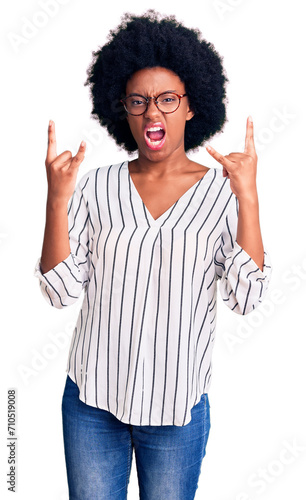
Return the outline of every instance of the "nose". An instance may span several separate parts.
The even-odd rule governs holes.
[[[146,112],[144,113],[145,117],[160,116],[161,112],[154,101],[155,100],[151,98],[149,100]]]

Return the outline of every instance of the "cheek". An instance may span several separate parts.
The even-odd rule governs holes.
[[[183,116],[179,116],[181,117],[175,117],[177,118],[174,123],[169,123],[167,130],[170,136],[178,138],[184,135],[184,131],[186,123],[185,117]]]

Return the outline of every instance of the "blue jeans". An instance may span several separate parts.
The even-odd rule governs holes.
[[[69,500],[126,500],[132,460],[133,448],[135,453],[139,490],[141,500],[192,500],[195,496],[210,429],[210,407],[207,393],[203,394],[200,401],[191,410],[191,420],[186,426],[136,426],[121,422],[111,412],[85,404],[79,398],[79,390],[75,382],[67,375],[62,401],[62,414],[64,446],[69,492]]]

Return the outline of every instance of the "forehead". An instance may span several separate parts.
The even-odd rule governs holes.
[[[134,73],[127,83],[126,88],[126,94],[133,93],[137,93],[151,95],[169,90],[175,91],[181,93],[185,93],[185,88],[184,84],[176,73],[166,68],[160,67],[155,67],[151,68],[144,68]]]

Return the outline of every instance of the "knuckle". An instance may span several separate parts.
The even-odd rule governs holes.
[[[52,171],[56,170],[57,165],[56,165],[55,161],[51,162],[49,164],[49,169]]]
[[[81,163],[83,159],[83,155],[79,154],[78,153],[75,157],[75,162],[77,163]]]

